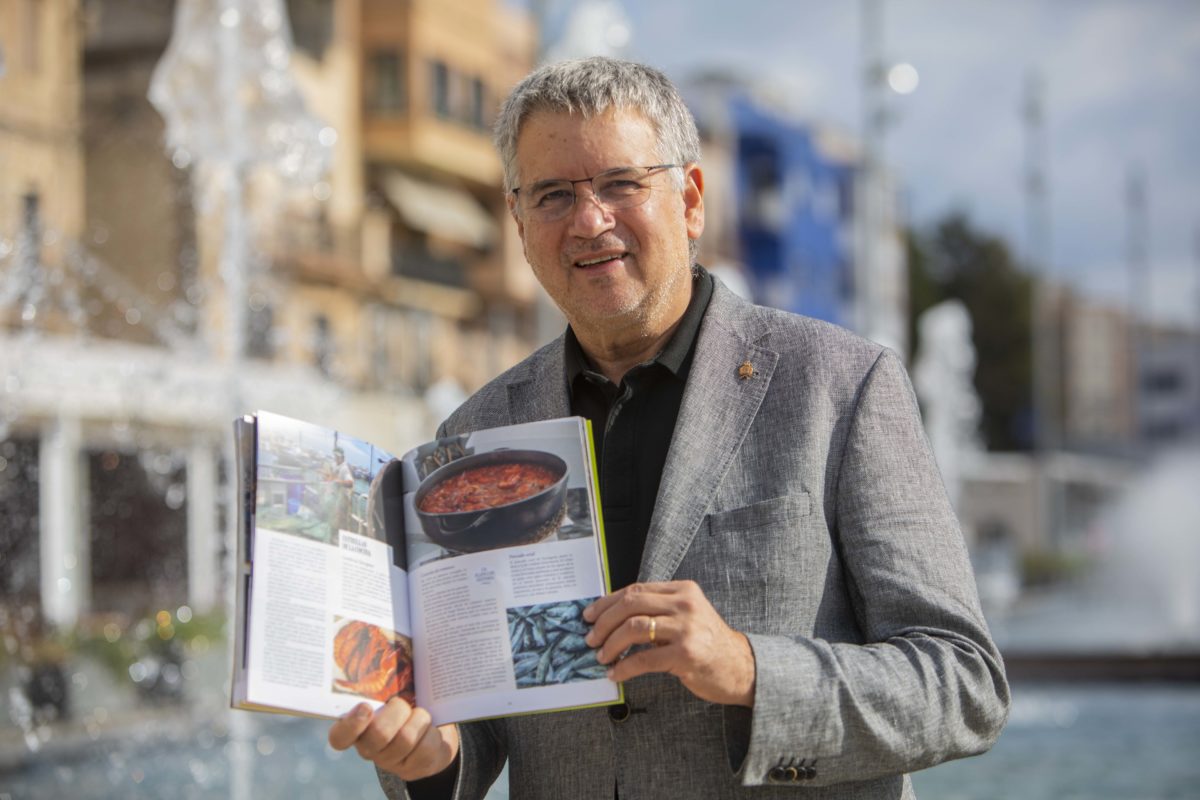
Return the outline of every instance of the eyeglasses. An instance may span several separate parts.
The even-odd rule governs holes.
[[[659,171],[683,166],[679,164],[660,164],[646,167],[620,167],[608,170],[591,177],[575,180],[562,179],[541,181],[526,187],[519,187],[512,190],[521,214],[541,222],[553,222],[564,218],[573,208],[577,198],[575,186],[581,183],[591,183],[593,200],[603,208],[610,211],[632,208],[645,203],[651,191],[650,176]]]

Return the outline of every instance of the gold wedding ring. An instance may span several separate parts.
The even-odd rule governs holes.
[[[653,645],[656,640],[656,617],[650,617],[649,630],[649,643]]]

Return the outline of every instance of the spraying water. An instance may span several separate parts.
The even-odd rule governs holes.
[[[1099,518],[1094,531],[1095,567],[1075,583],[1042,596],[1028,598],[1019,603],[1008,617],[995,622],[993,628],[1001,647],[1047,651],[1103,651],[1107,652],[1192,651],[1200,648],[1200,447],[1194,445],[1159,455],[1142,474]]]

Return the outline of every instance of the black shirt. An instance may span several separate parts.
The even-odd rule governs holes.
[[[692,297],[678,327],[662,350],[653,358],[630,369],[617,386],[591,367],[572,330],[567,329],[565,345],[565,366],[572,413],[592,420],[607,552],[613,591],[636,581],[657,493],[693,356],[696,336],[713,291],[713,279],[708,272],[697,266],[693,281]]]

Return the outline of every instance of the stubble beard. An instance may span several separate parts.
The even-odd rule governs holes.
[[[692,270],[689,263],[681,263],[676,269],[672,270],[663,282],[642,292],[627,284],[625,296],[602,311],[593,302],[589,302],[586,293],[574,294],[568,292],[559,307],[577,333],[581,329],[612,335],[628,335],[635,332],[641,337],[654,337],[678,320],[666,318],[673,310],[671,300],[680,289],[680,283],[691,279]]]

